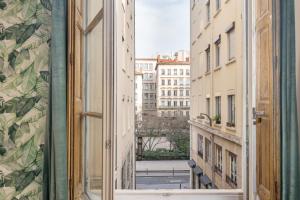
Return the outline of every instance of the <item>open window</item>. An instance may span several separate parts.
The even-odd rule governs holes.
[[[134,10],[129,10],[134,1],[83,1],[70,1],[69,28],[69,100],[69,157],[70,199],[93,199],[117,200],[138,199],[151,200],[168,198],[205,199],[209,198],[235,200],[247,195],[252,196],[257,192],[261,200],[274,199],[278,196],[278,160],[278,128],[276,124],[278,120],[273,111],[277,109],[278,101],[272,88],[276,88],[276,71],[273,71],[273,47],[277,48],[277,35],[271,34],[275,31],[270,16],[278,11],[273,9],[276,2],[271,0],[242,1],[241,5],[242,25],[230,22],[224,23],[222,45],[217,41],[214,45],[213,36],[209,42],[204,43],[201,54],[203,58],[201,63],[202,67],[192,85],[198,81],[204,84],[208,84],[214,81],[212,77],[233,69],[238,62],[237,70],[243,68],[248,70],[234,75],[242,77],[242,84],[233,91],[224,91],[212,93],[208,90],[202,90],[203,94],[197,93],[198,98],[191,98],[191,106],[200,104],[192,101],[199,101],[203,103],[196,110],[186,111],[194,121],[191,125],[191,130],[196,130],[196,138],[191,138],[195,141],[194,163],[203,162],[214,180],[222,182],[220,186],[210,181],[208,173],[204,174],[204,167],[195,166],[192,170],[191,183],[198,189],[210,188],[210,190],[174,190],[150,191],[118,190],[134,188],[135,142],[131,143],[123,139],[129,132],[134,133],[134,121],[131,116],[135,111],[126,107],[134,107],[134,86],[128,88],[119,83],[125,79],[134,85],[134,69],[130,67],[134,61],[134,49],[131,45],[134,38],[134,31],[130,32],[134,19]],[[230,0],[226,1],[205,1],[202,13],[205,21],[209,21],[211,26],[202,28],[207,30],[213,27],[214,20],[221,19],[226,6],[233,6],[237,1]],[[184,96],[195,95],[192,86],[191,90],[163,90],[156,94],[160,96]],[[222,130],[241,148],[228,148],[221,145],[218,134]],[[161,75],[193,75],[193,68],[189,71],[163,69],[157,72]],[[159,102],[163,107],[190,106],[188,101],[174,101],[164,100]],[[184,80],[177,77],[176,82],[166,79],[160,81],[161,85],[169,85],[184,86]],[[216,135],[214,136],[199,134],[199,130],[192,128],[193,123],[208,129]],[[211,126],[203,117],[201,113],[213,118],[212,113],[216,115]],[[215,18],[210,18],[211,8],[218,8],[220,13]],[[256,125],[253,126],[252,107],[248,105],[255,107]],[[174,112],[162,111],[161,116],[174,116]],[[156,77],[147,74],[143,77],[145,81],[150,81]],[[243,48],[237,48],[238,40],[246,41]],[[194,1],[192,10],[196,10],[200,1]],[[211,66],[222,66],[221,70],[212,70]],[[140,137],[137,143],[141,152],[142,141]],[[238,102],[241,106],[238,115],[236,111]],[[220,85],[232,81],[228,79],[223,81]],[[196,40],[202,37],[200,33],[195,36]],[[155,99],[154,93],[146,98]],[[240,56],[249,60],[239,60],[238,52]],[[153,68],[146,67],[147,70],[156,70],[153,64]],[[241,138],[236,137],[240,129]],[[191,46],[197,43],[191,39]],[[257,91],[251,84],[257,84]],[[238,30],[244,33],[237,36]],[[251,58],[257,62],[251,64]],[[246,149],[247,142],[249,138],[250,143]],[[251,22],[252,17],[258,20]],[[237,120],[243,116],[242,122]],[[252,40],[252,34],[257,36]],[[219,187],[226,190],[217,190]],[[250,152],[246,152],[249,146]],[[250,160],[246,159],[250,154]],[[255,128],[257,133],[255,138]]]

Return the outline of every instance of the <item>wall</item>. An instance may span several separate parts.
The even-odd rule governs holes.
[[[1,0],[0,3],[0,110],[0,200],[21,199],[41,199],[42,187],[43,147],[46,128],[46,112],[48,104],[48,95],[49,77],[48,66],[50,35],[51,3],[47,0],[27,0],[23,1],[9,0]]]
[[[116,103],[115,108],[115,117],[116,119],[115,124],[116,128],[115,137],[115,160],[114,167],[115,165],[114,178],[115,188],[120,189],[132,189],[134,186],[135,153],[134,118],[135,120],[134,111],[134,100],[135,96],[134,92],[135,78],[134,76],[135,72],[134,55],[135,57],[134,38],[134,0],[118,0],[115,5],[116,11],[115,17],[116,23],[116,48],[116,83],[116,94],[115,99]]]

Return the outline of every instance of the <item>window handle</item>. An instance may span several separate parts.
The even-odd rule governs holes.
[[[103,114],[102,113],[94,112],[83,112],[80,114],[81,118],[88,116],[89,117],[91,117],[101,119],[103,118]]]
[[[262,117],[266,116],[265,111],[255,111],[254,114],[254,119],[255,123],[253,124],[256,124],[261,123],[262,119]]]

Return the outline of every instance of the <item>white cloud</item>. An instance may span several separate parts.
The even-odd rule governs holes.
[[[189,50],[189,39],[190,35],[189,20],[190,16],[189,11],[189,0],[136,0],[136,57],[147,57],[155,55],[157,53],[170,53],[180,49],[184,49]]]

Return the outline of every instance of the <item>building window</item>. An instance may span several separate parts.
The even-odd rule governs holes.
[[[177,96],[177,90],[174,90],[174,96]]]
[[[234,59],[235,57],[235,30],[233,25],[233,29],[232,27],[227,33],[228,37],[228,60]]]
[[[197,147],[198,151],[198,155],[202,158],[203,158],[203,136],[199,134],[198,133]]]
[[[229,95],[228,98],[228,119],[227,126],[230,127],[235,127],[235,96],[233,95]]]
[[[186,106],[189,107],[190,106],[190,102],[188,101],[186,101]]]
[[[161,81],[162,86],[163,85],[165,85],[165,80],[163,78]]]
[[[168,69],[168,75],[171,75],[171,69]]]
[[[209,116],[211,116],[210,109],[210,98],[206,98],[206,110],[207,108],[206,114]]]
[[[177,85],[177,80],[174,80],[174,85]]]
[[[186,69],[186,75],[190,76],[188,75],[190,75],[190,70],[188,69]]]
[[[185,79],[181,78],[179,79],[179,83],[181,86],[184,85],[184,80]]]
[[[168,96],[171,96],[171,90],[168,90]]]
[[[149,70],[153,70],[153,64],[149,64]]]
[[[216,152],[216,158],[215,156],[216,160],[215,170],[221,177],[222,175],[222,147],[216,144],[215,148]]]
[[[219,53],[221,53],[220,50],[221,50],[220,47],[221,43],[221,39],[218,39],[215,43],[215,47],[216,53],[215,54],[216,58],[215,63],[216,61],[216,67],[219,67],[220,65],[221,54]]]
[[[210,46],[205,50],[206,54],[206,72],[210,72]]]
[[[183,107],[183,101],[180,101],[180,107]]]
[[[205,162],[209,162],[211,159],[211,141],[209,139],[205,138]]]
[[[189,90],[186,90],[186,96],[189,96]]]
[[[219,10],[221,7],[221,0],[216,0],[216,10]]]
[[[230,152],[228,152],[229,162],[229,172],[228,170],[229,175],[226,175],[226,181],[232,188],[236,188],[237,186],[237,156],[234,154]]]
[[[161,96],[165,96],[165,90],[162,90],[161,92]]]
[[[184,72],[183,69],[180,69],[180,75],[183,75]]]
[[[177,69],[174,69],[174,75],[177,75]]]
[[[171,101],[168,101],[168,107],[171,107]]]
[[[186,111],[186,117],[189,117],[189,111]]]
[[[183,111],[180,111],[180,117],[183,117]]]
[[[177,107],[177,101],[174,101],[173,103],[174,107]]]
[[[207,22],[208,24],[210,21],[210,0],[208,0],[206,6]]]
[[[171,80],[169,79],[168,81],[168,85],[171,85]]]
[[[161,106],[165,106],[165,101],[161,101]]]
[[[161,75],[165,75],[165,69],[161,69]]]
[[[183,90],[180,90],[180,96],[183,96]]]
[[[221,96],[217,96],[216,99],[216,111],[215,120],[216,124],[221,124]]]

